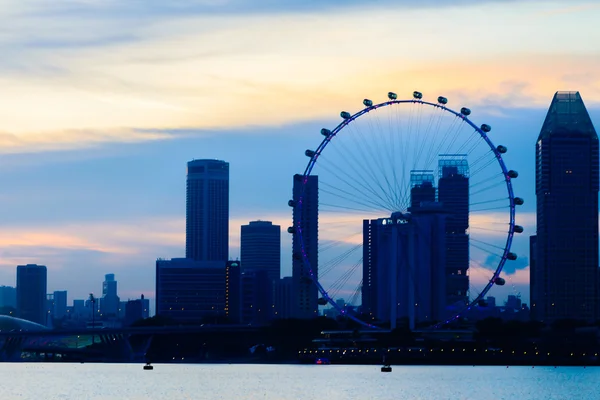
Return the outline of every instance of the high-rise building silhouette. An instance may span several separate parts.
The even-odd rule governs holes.
[[[469,225],[469,169],[467,160],[465,155],[451,154],[440,156],[439,164],[438,199],[447,214],[446,219],[446,283],[447,305],[464,304],[468,303],[469,279],[467,272],[469,267],[469,236],[467,232]]]
[[[435,202],[421,202],[412,214],[394,213],[391,217],[363,221],[363,267],[362,312],[373,320],[390,321],[393,329],[398,319],[407,318],[411,329],[418,322],[441,321],[445,316],[446,298],[445,269],[446,263],[445,241],[446,237],[445,221],[447,215],[440,204]]]
[[[8,286],[0,286],[0,308],[16,308],[17,303],[16,288]]]
[[[598,238],[599,145],[598,137],[579,92],[557,92],[551,103],[536,144],[536,189],[537,211],[537,235],[534,241],[536,256],[530,271],[533,284],[531,295],[531,311],[535,319],[549,323],[557,320],[569,318],[591,321],[599,319]]]
[[[229,163],[217,160],[194,160],[187,163],[186,227],[186,257],[199,261],[228,261],[229,216]]]
[[[20,318],[44,325],[47,325],[47,270],[46,266],[34,264],[17,265],[17,313]]]
[[[54,301],[54,305],[53,303],[54,308],[52,312],[54,319],[60,319],[64,318],[67,314],[67,291],[54,291],[53,295]]]
[[[425,170],[410,170],[411,194],[411,202],[410,211],[414,211],[424,202],[435,202],[436,198],[436,189],[434,186],[434,176],[433,171]]]
[[[281,259],[281,237],[280,226],[274,225],[268,221],[252,221],[247,225],[241,225],[240,253],[241,265],[245,273],[255,272],[261,270],[266,270],[270,280],[275,281],[280,279]]]
[[[120,305],[120,299],[118,295],[117,288],[117,282],[114,274],[106,274],[105,277],[102,288],[102,296],[100,300],[100,309],[103,316],[110,316],[114,317],[118,316],[118,313]]]
[[[318,289],[313,280],[318,278],[318,176],[306,176],[295,174],[293,180],[293,199],[296,203],[302,196],[302,204],[297,203],[293,209],[293,226],[296,230],[300,226],[302,237],[301,243],[298,232],[294,233],[292,246],[293,260],[292,265],[294,317],[306,319],[318,317]],[[304,262],[302,254],[302,243],[304,244],[304,249],[312,274],[312,278],[308,265]]]

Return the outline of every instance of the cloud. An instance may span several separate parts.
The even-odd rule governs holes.
[[[411,2],[361,10],[337,6],[313,13],[280,10],[276,15],[266,12],[281,4],[323,8],[324,2],[197,2],[165,5],[110,1],[106,2],[70,2],[46,7],[42,2],[6,11],[6,16],[20,15],[11,35],[0,38],[3,53],[0,104],[1,129],[9,136],[29,136],[35,143],[63,131],[64,137],[55,148],[69,147],[71,142],[97,144],[102,132],[192,129],[202,130],[249,126],[279,126],[309,119],[335,118],[341,109],[356,110],[364,96],[382,100],[390,89],[408,97],[416,87],[433,99],[440,93],[448,96],[452,104],[482,105],[492,113],[503,107],[546,104],[549,95],[564,84],[564,71],[582,76],[594,76],[600,64],[592,44],[599,33],[584,25],[565,22],[566,33],[538,21],[533,26],[520,19],[519,10],[529,10],[531,3],[516,3],[510,8],[492,2],[467,8],[450,8],[437,12],[419,9],[423,3]],[[587,87],[586,99],[600,102],[600,86],[593,84]],[[261,12],[228,14],[227,10],[243,10],[244,4]],[[571,32],[586,36],[589,40],[578,42]],[[131,135],[111,135],[110,140],[119,141]],[[205,13],[206,8],[223,10],[216,14]],[[509,33],[503,28],[508,21],[513,25]],[[32,146],[22,144],[19,148],[25,151]],[[173,15],[175,9],[186,15]],[[477,17],[485,10],[487,18]],[[455,45],[467,41],[469,46]],[[46,18],[56,12],[56,18]]]

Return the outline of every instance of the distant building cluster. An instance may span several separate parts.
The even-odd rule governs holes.
[[[87,299],[74,299],[72,305],[68,305],[67,291],[56,291],[47,294],[47,267],[43,265],[28,264],[17,266],[16,287],[0,286],[0,313],[29,321],[52,328],[113,327],[119,327],[131,325],[135,321],[149,317],[150,305],[148,300],[142,294],[140,299],[121,301],[117,293],[117,282],[114,274],[106,274],[102,287],[102,296],[97,299],[92,295]]]

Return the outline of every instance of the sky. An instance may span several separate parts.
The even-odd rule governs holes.
[[[319,129],[337,125],[340,110],[359,111],[363,97],[384,101],[389,90],[409,98],[414,89],[423,92],[426,99],[448,96],[450,106],[469,105],[474,122],[493,125],[492,140],[509,148],[505,161],[520,174],[514,189],[526,202],[518,211],[517,220],[527,231],[515,240],[514,250],[524,256],[509,272],[510,290],[520,292],[528,301],[528,236],[535,231],[534,145],[548,106],[556,90],[580,90],[595,125],[600,127],[600,29],[600,6],[594,1],[477,1],[473,0],[425,1],[375,1],[293,0],[223,0],[157,1],[77,0],[48,2],[44,0],[0,1],[0,248],[0,285],[15,285],[16,264],[35,263],[48,265],[48,291],[68,289],[69,301],[99,292],[105,273],[116,273],[121,298],[154,297],[155,259],[184,256],[185,240],[185,162],[195,158],[214,158],[230,161],[230,258],[239,257],[239,226],[255,219],[272,220],[286,228],[292,218],[287,202],[291,194],[292,174],[302,172],[307,161],[303,151],[319,144]],[[290,237],[283,233],[282,274],[290,274]]]

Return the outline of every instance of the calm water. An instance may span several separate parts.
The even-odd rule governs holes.
[[[599,398],[600,368],[540,367],[533,368],[517,367],[393,367],[393,373],[381,373],[378,366],[302,366],[268,365],[156,365],[154,371],[144,371],[141,364],[13,364],[1,363],[0,368],[0,399],[75,399],[79,400],[154,399],[228,399],[294,400],[315,399],[339,400],[402,399],[417,400],[421,399],[536,400],[572,399],[583,400]]]

